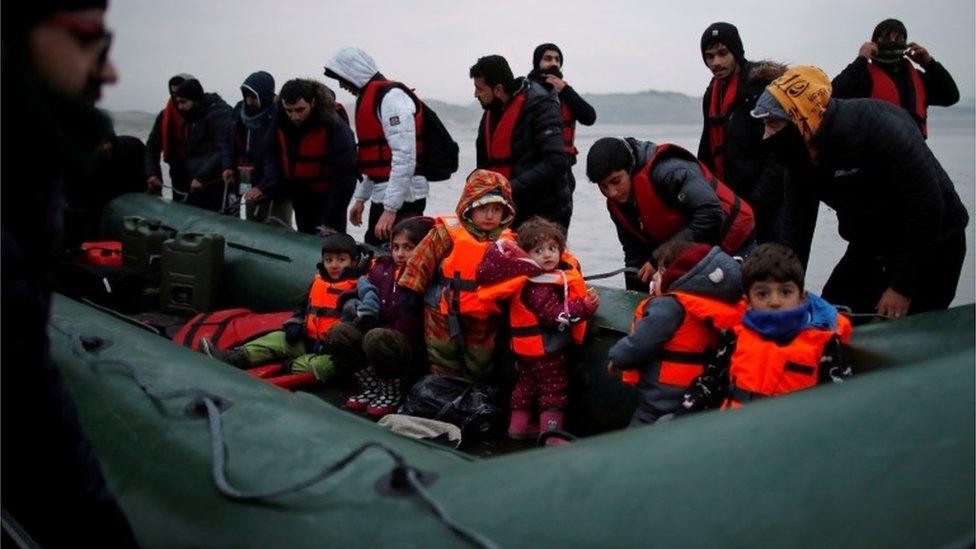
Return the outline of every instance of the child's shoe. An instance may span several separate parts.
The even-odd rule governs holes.
[[[542,432],[553,431],[563,431],[564,411],[557,409],[548,409],[540,414],[540,429]],[[548,446],[567,444],[569,441],[561,437],[555,436],[551,436],[546,439],[545,445]]]
[[[399,406],[403,396],[402,389],[402,382],[400,378],[379,380],[379,395],[370,402],[366,410],[367,414],[374,417],[379,418],[396,412]]]
[[[532,422],[532,415],[529,411],[523,410],[512,410],[511,414],[510,423],[508,430],[508,436],[513,439],[518,440],[534,439],[539,435],[539,425]]]
[[[200,350],[208,356],[223,361],[241,369],[245,369],[250,367],[247,357],[242,348],[238,347],[228,350],[224,350],[218,349],[208,338],[201,338],[200,343]]]
[[[349,397],[346,402],[346,407],[351,410],[358,411],[366,410],[370,402],[379,396],[379,381],[375,376],[372,368],[367,368],[354,373],[353,376],[357,381],[361,391],[359,394]]]

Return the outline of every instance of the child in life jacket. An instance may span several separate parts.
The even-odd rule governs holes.
[[[573,346],[581,344],[586,336],[586,320],[594,314],[599,304],[599,295],[586,287],[578,261],[566,249],[566,237],[562,226],[539,217],[532,217],[520,226],[516,243],[500,241],[486,253],[477,273],[477,278],[483,299],[510,299],[509,318],[511,329],[511,346],[516,358],[518,377],[511,396],[511,416],[508,434],[513,439],[535,438],[542,431],[562,430],[565,409],[568,401],[566,364]],[[546,444],[558,444],[564,442],[562,438],[549,438]]]
[[[483,380],[491,373],[496,336],[501,317],[479,299],[475,277],[476,270],[489,246],[498,239],[513,239],[513,234],[507,228],[514,218],[515,213],[509,181],[502,175],[492,171],[480,169],[469,175],[456,208],[456,216],[438,216],[433,230],[420,243],[407,263],[398,284],[405,293],[404,304],[410,309],[418,307],[422,295],[424,306],[424,335],[432,373],[466,378],[477,381]]]
[[[413,217],[401,221],[394,226],[391,234],[390,249],[391,255],[378,257],[365,275],[359,278],[356,289],[357,297],[343,306],[343,321],[331,329],[326,337],[327,347],[334,362],[340,370],[351,373],[360,386],[360,393],[348,398],[345,407],[357,411],[365,411],[369,416],[380,417],[395,412],[403,397],[403,381],[417,372],[416,366],[423,361],[424,351],[422,317],[405,309],[402,305],[402,292],[398,290],[396,282],[416,247],[432,229],[435,220],[428,217]]]
[[[751,401],[809,388],[819,383],[831,381],[838,382],[851,375],[852,371],[843,356],[841,345],[848,342],[852,331],[851,324],[836,308],[818,296],[804,291],[804,270],[801,262],[790,248],[776,244],[762,244],[742,264],[742,273],[748,308],[741,325],[732,328],[732,337],[724,338],[720,354],[729,358],[727,371],[718,363],[717,372],[696,383],[685,397],[685,407],[690,410],[704,408],[713,399],[704,397],[707,393],[724,394],[723,408],[734,408]],[[721,391],[727,379],[727,391]]]
[[[336,370],[331,358],[326,352],[326,337],[329,331],[340,322],[340,295],[355,291],[359,270],[354,267],[358,261],[360,254],[357,244],[351,236],[343,233],[334,233],[323,238],[322,255],[303,306],[283,326],[283,330],[272,332],[229,350],[218,350],[208,340],[200,341],[204,353],[243,369],[249,368],[272,362],[285,361],[286,373],[312,373],[320,382],[331,378]]]
[[[716,350],[719,330],[731,328],[740,322],[746,306],[741,301],[742,292],[740,268],[734,259],[716,247],[686,242],[672,242],[659,247],[653,256],[658,265],[654,283],[660,294],[643,300],[636,308],[631,333],[616,343],[609,352],[608,371],[639,371],[639,402],[630,426],[652,423],[665,416],[682,412],[683,396],[694,380],[703,374],[706,365]]]

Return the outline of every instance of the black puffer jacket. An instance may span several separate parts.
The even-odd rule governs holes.
[[[566,175],[569,164],[564,150],[560,104],[556,95],[533,81],[518,78],[519,88],[518,93],[524,93],[528,96],[513,130],[512,151],[515,165],[510,176],[517,213],[513,227],[535,214],[563,223],[567,222],[572,213],[572,195]],[[478,167],[488,169],[484,124],[487,117],[483,116],[480,124],[476,142]],[[501,113],[492,119],[499,120]]]
[[[958,195],[951,180],[917,130],[914,120],[902,109],[884,102],[870,99],[832,99],[813,143],[819,151],[818,163],[812,173],[817,196],[837,213],[840,236],[850,243],[876,250],[879,256],[885,256],[890,270],[890,286],[903,295],[913,296],[917,273],[926,268],[933,245],[959,234],[968,224],[969,216]],[[792,213],[791,224],[808,227],[811,236],[813,224],[808,215]]]
[[[767,85],[785,70],[784,66],[768,61],[756,62],[745,62],[738,75],[739,81],[736,96],[730,108],[724,134],[724,182],[738,195],[761,211],[778,206],[782,198],[784,168],[773,160],[771,155],[762,142],[764,127],[763,121],[751,117],[750,112]],[[712,95],[712,86],[710,82],[703,97],[703,127],[697,157],[715,173],[715,167],[709,132],[712,125],[708,114]]]
[[[207,93],[191,112],[184,115],[184,121],[186,129],[186,158],[181,173],[185,173],[188,182],[196,179],[205,184],[219,178],[221,170],[221,146],[226,136],[231,119],[232,109],[218,94]],[[158,154],[153,154],[156,150],[154,144],[147,145],[146,174],[162,177]],[[160,114],[152,133],[156,133],[161,120]],[[179,187],[183,182],[173,182]],[[171,177],[176,175],[171,168]]]

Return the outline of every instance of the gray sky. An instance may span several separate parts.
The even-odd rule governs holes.
[[[631,92],[657,88],[700,96],[710,77],[699,53],[700,35],[712,21],[727,21],[738,26],[748,59],[770,58],[792,64],[815,64],[833,77],[851,61],[878,21],[892,16],[904,21],[910,38],[923,46],[952,73],[964,98],[976,95],[974,88],[974,2],[970,0],[841,0],[794,2],[787,0],[588,1],[438,0],[387,1],[371,0],[192,0],[112,0],[108,14],[109,25],[117,32],[112,56],[120,71],[120,83],[107,89],[101,106],[110,110],[158,111],[166,100],[165,82],[174,74],[186,71],[199,77],[206,90],[219,92],[231,105],[240,99],[239,85],[250,71],[269,70],[279,85],[293,77],[315,77],[328,83],[347,104],[352,99],[321,74],[324,63],[340,46],[358,45],[370,53],[386,76],[410,84],[422,96],[463,104],[473,101],[468,69],[479,56],[494,53],[505,55],[517,75],[529,72],[533,47],[544,42],[558,43],[567,59],[564,70],[567,81],[582,93]]]

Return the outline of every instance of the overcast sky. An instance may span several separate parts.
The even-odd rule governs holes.
[[[974,97],[974,22],[974,0],[842,0],[794,2],[781,0],[595,1],[432,0],[390,1],[368,0],[167,0],[112,0],[107,18],[117,37],[111,54],[120,72],[120,83],[107,89],[101,107],[113,110],[158,111],[166,100],[165,83],[171,75],[185,71],[198,76],[207,91],[218,91],[231,105],[240,99],[239,85],[250,71],[267,70],[275,76],[278,86],[291,77],[318,77],[339,92],[335,82],[322,77],[323,64],[340,46],[357,45],[369,52],[387,77],[408,83],[422,96],[463,104],[473,101],[468,69],[483,54],[505,55],[517,75],[529,72],[533,47],[544,42],[556,42],[564,52],[566,80],[582,93],[636,92],[654,88],[700,96],[710,77],[699,54],[700,33],[713,21],[727,21],[738,26],[748,59],[770,58],[791,64],[816,64],[833,77],[851,61],[878,22],[891,16],[901,19],[908,28],[908,39],[924,46],[953,74],[963,97]],[[352,101],[343,91],[338,99]]]

